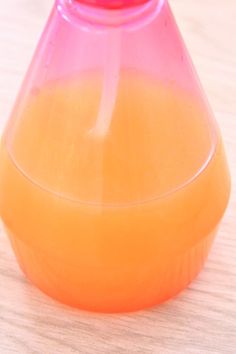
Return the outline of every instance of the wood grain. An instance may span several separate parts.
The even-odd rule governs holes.
[[[233,181],[231,202],[223,221],[211,254],[204,270],[191,286],[175,299],[153,309],[128,315],[98,315],[70,309],[55,302],[30,285],[19,270],[4,231],[0,229],[0,353],[40,354],[97,353],[117,354],[128,353],[236,353],[236,186],[234,182],[236,175],[236,11],[236,0],[215,1],[209,0],[173,0],[170,1],[181,29],[221,127],[228,155]],[[23,75],[31,57],[35,45],[52,4],[52,0],[3,0],[0,6],[0,124],[2,128],[8,115]]]

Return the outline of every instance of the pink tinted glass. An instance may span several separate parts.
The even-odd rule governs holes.
[[[227,205],[230,187],[228,171],[219,131],[173,16],[167,0],[55,0],[54,6],[24,81],[1,142],[0,155],[0,213],[21,268],[30,280],[48,295],[69,305],[100,312],[116,312],[136,310],[155,305],[173,297],[196,277],[208,255],[217,227]]]

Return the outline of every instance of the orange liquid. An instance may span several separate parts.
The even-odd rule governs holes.
[[[148,78],[126,73],[120,81],[118,89],[117,99],[108,133],[100,138],[93,133],[101,97],[101,82],[99,76],[91,75],[77,81],[68,80],[59,85],[49,85],[40,91],[32,93],[26,106],[19,116],[13,118],[13,126],[6,132],[1,152],[0,191],[0,211],[21,267],[30,279],[46,293],[65,303],[87,309],[99,311],[129,311],[156,304],[174,295],[187,285],[199,272],[208,253],[216,228],[226,206],[229,193],[229,182],[223,149],[213,122],[201,104],[186,94],[157,83]]]

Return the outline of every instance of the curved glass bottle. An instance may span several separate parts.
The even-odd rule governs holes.
[[[30,66],[2,140],[0,158],[0,212],[21,268],[30,280],[46,293],[67,304],[89,310],[111,312],[135,310],[160,303],[178,293],[198,274],[208,254],[217,227],[227,205],[230,187],[229,176],[220,134],[166,0],[93,1],[57,0]]]

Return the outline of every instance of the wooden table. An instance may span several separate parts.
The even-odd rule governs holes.
[[[101,353],[113,354],[128,353],[236,353],[236,191],[235,186],[233,182],[232,198],[212,251],[204,270],[188,289],[184,291],[176,298],[154,309],[127,315],[98,315],[75,310],[62,306],[44,295],[30,284],[20,272],[5,234],[1,229],[0,236],[0,353],[36,354]],[[211,0],[172,0],[171,4],[219,122],[223,134],[234,183],[236,176],[236,8],[236,0],[215,1]],[[11,107],[20,82],[30,59],[34,47],[53,1],[51,0],[3,0],[0,6],[0,114],[2,127]]]

